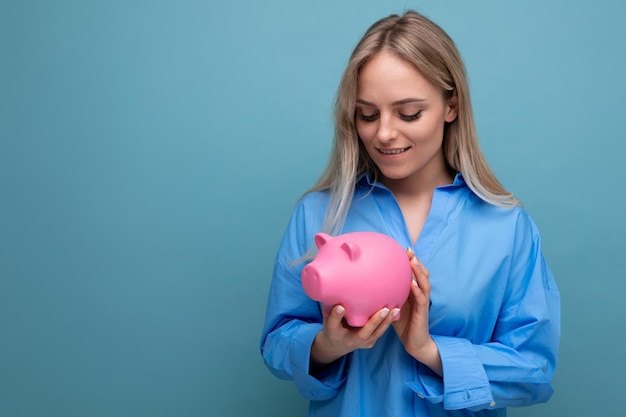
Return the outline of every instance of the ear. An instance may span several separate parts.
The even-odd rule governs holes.
[[[346,252],[349,258],[352,262],[354,262],[358,260],[361,254],[361,252],[360,248],[356,243],[348,241],[349,242],[345,242],[340,246],[342,250]]]
[[[458,107],[459,107],[457,90],[456,87],[453,91],[452,97],[447,101],[446,108],[445,121],[449,123],[454,121],[458,115]]]
[[[328,242],[328,241],[333,238],[329,235],[325,233],[317,233],[314,238],[315,242],[316,245],[318,249],[320,248]]]

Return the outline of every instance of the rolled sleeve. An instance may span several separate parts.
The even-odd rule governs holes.
[[[344,382],[346,378],[345,372],[346,362],[346,357],[342,358],[323,370],[322,372],[314,376],[309,373],[310,359],[310,352],[312,344],[318,332],[322,330],[322,324],[303,324],[291,340],[291,346],[289,350],[289,356],[292,367],[292,376],[300,393],[306,398],[312,400],[325,400],[333,397]]]
[[[444,409],[453,410],[479,406],[493,406],[493,398],[489,380],[474,346],[471,342],[466,339],[432,335],[434,340],[438,347],[443,366],[443,379],[421,364],[418,367],[417,380],[409,385],[418,396],[434,403],[443,402]]]
[[[282,379],[293,380],[302,396],[309,400],[326,400],[336,395],[346,378],[347,358],[342,358],[314,375],[309,373],[311,347],[316,336],[323,328],[323,319],[319,304],[304,293],[300,277],[305,262],[299,262],[313,242],[314,231],[321,227],[317,222],[318,203],[323,203],[323,196],[319,194],[310,194],[300,202],[293,214],[280,246],[275,262],[260,347],[264,362],[273,374]],[[309,205],[313,206],[311,214],[306,210]]]
[[[346,358],[339,360],[328,367],[321,373],[314,375],[310,375],[309,371],[311,347],[316,336],[322,329],[321,316],[318,304],[302,296],[299,291],[293,290],[278,297],[281,301],[279,309],[269,308],[266,328],[263,334],[261,342],[261,352],[265,363],[274,375],[282,379],[293,380],[303,397],[310,400],[321,400],[328,399],[334,396],[341,385],[345,382],[346,366]]]
[[[473,329],[473,337],[467,337],[468,332],[443,331],[439,327],[439,334],[457,334],[453,336],[432,335],[438,347],[443,367],[443,379],[421,364],[417,368],[417,381],[410,386],[418,395],[433,403],[443,403],[444,409],[453,410],[464,408],[473,411],[514,406],[524,406],[548,401],[554,391],[551,382],[555,370],[560,334],[560,297],[552,274],[541,252],[540,238],[535,226],[526,213],[520,210],[515,220],[514,236],[510,255],[501,259],[510,259],[510,265],[506,270],[506,287],[499,293],[492,293],[490,299],[502,299],[495,318],[492,326],[483,326],[488,320],[476,320]]]

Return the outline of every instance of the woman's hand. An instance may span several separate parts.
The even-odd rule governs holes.
[[[410,260],[413,276],[409,298],[402,308],[400,318],[392,324],[407,352],[417,360],[430,368],[441,376],[442,372],[441,360],[437,346],[429,333],[429,317],[430,295],[431,289],[428,270],[419,261],[411,249],[407,249],[407,254]]]
[[[357,349],[373,347],[375,343],[384,333],[389,327],[400,311],[400,309],[395,309],[391,310],[384,308],[373,314],[368,321],[363,327],[356,328],[348,326],[343,320],[345,313],[345,307],[338,305],[333,308],[328,316],[324,316],[323,321],[323,330],[317,334],[311,349],[311,369],[322,367]]]

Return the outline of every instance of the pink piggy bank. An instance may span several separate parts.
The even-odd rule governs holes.
[[[334,305],[340,304],[345,307],[345,318],[349,325],[355,327],[362,327],[374,313],[385,307],[391,309],[402,306],[408,298],[412,274],[409,260],[403,248],[393,239],[383,234],[372,232],[354,232],[333,237],[324,233],[315,234],[315,243],[319,250],[314,260],[302,269],[302,281],[303,289],[309,297],[322,303],[326,315]]]

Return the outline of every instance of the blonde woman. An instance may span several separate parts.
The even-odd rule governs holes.
[[[464,66],[454,43],[441,28],[417,12],[409,11],[400,16],[392,15],[375,23],[356,46],[341,81],[336,101],[336,133],[329,164],[319,181],[306,193],[296,206],[276,258],[260,349],[268,368],[280,378],[293,380],[303,396],[310,400],[310,416],[503,416],[507,406],[522,406],[547,401],[551,395],[560,331],[560,298],[554,279],[544,259],[536,226],[516,199],[502,187],[488,167],[478,145]],[[300,271],[313,256],[314,234],[323,231],[334,234],[358,231],[373,231],[387,234],[406,247],[414,276],[409,299],[401,309],[377,311],[361,329],[344,325],[345,307],[337,305],[324,317],[318,304],[307,297],[300,283]]]

